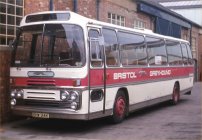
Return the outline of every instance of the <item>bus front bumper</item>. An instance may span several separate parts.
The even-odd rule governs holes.
[[[89,115],[87,114],[80,114],[76,111],[68,109],[57,109],[49,108],[33,107],[18,106],[14,106],[13,108],[12,106],[12,113],[16,115],[31,117],[38,118],[53,118],[62,119],[79,120],[89,120]]]

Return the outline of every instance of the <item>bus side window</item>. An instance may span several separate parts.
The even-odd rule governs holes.
[[[167,65],[167,55],[165,45],[165,43],[163,39],[150,37],[146,37],[147,49],[148,53],[149,65]]]
[[[182,54],[180,44],[179,42],[169,41],[167,39],[166,44],[166,46],[168,58],[169,65],[182,65],[183,63],[182,58]]]
[[[187,45],[188,58],[188,62],[191,66],[192,65],[194,64],[191,50],[190,45],[187,44],[186,47]]]
[[[91,54],[90,52],[91,62],[91,66],[96,67],[101,67],[103,63],[102,62],[102,53],[101,46],[100,48],[98,37],[99,39],[99,34],[98,30],[94,29],[90,29],[88,33],[88,35],[90,39],[90,50]]]
[[[123,66],[130,66],[143,65],[147,65],[147,56],[146,47],[144,41],[144,37],[140,35],[133,34],[124,32],[118,32],[118,37],[119,43],[121,46],[121,53],[120,51],[121,57],[121,62]]]
[[[181,44],[182,49],[183,61],[184,65],[187,65],[188,63],[188,56],[187,49],[185,44]]]
[[[105,47],[106,61],[107,66],[118,66],[119,64],[119,50],[118,45],[117,36],[115,31],[110,29],[105,29],[105,28],[101,31],[103,31],[103,34],[105,43]]]

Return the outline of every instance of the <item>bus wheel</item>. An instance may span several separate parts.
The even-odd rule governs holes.
[[[112,122],[116,124],[117,123],[119,123],[123,121],[126,115],[127,111],[127,105],[126,98],[124,92],[120,90],[120,92],[119,90],[116,96],[114,105],[113,110]]]
[[[179,84],[175,83],[173,90],[172,99],[172,104],[175,105],[179,102],[180,98],[180,89]]]

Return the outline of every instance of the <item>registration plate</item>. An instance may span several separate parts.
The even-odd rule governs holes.
[[[32,117],[37,118],[49,118],[49,114],[47,113],[32,113]]]

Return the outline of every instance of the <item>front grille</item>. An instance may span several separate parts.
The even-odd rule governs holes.
[[[57,107],[62,108],[68,108],[70,107],[70,103],[63,101],[50,101],[36,100],[18,100],[17,103],[17,105],[33,106],[38,107],[52,107],[59,108]]]

